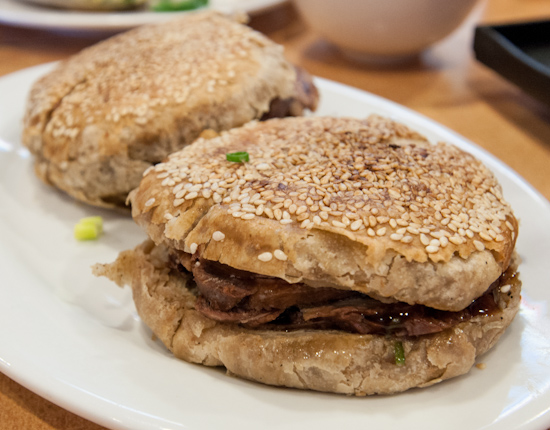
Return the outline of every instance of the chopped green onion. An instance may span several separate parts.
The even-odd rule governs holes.
[[[232,162],[248,162],[249,160],[249,154],[246,152],[235,152],[233,153],[227,153],[226,156],[226,160]]]
[[[160,0],[152,4],[152,10],[159,12],[164,12],[181,11],[197,9],[208,5],[208,0]]]
[[[394,346],[394,350],[395,362],[396,365],[401,366],[405,364],[405,357],[403,345],[401,341],[397,341]]]
[[[82,219],[75,225],[74,230],[74,237],[78,240],[96,240],[103,231],[103,219],[99,216],[94,216],[92,217],[87,217]]]
[[[93,216],[91,217],[87,217],[80,220],[79,223],[88,224],[92,224],[96,226],[100,235],[103,231],[103,220],[101,216]]]

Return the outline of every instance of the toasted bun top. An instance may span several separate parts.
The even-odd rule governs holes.
[[[29,95],[24,124],[23,141],[42,164],[41,176],[78,198],[96,205],[108,205],[101,199],[110,193],[126,194],[138,184],[128,187],[137,172],[138,178],[150,164],[160,162],[170,153],[192,142],[205,128],[219,131],[239,126],[268,112],[272,101],[300,98],[296,68],[284,58],[283,48],[259,33],[231,18],[215,12],[191,13],[172,21],[137,28],[95,45],[59,64],[57,68],[34,84]],[[106,182],[103,177],[116,172]]]
[[[344,118],[291,118],[250,124],[210,140],[201,139],[146,172],[139,188],[131,194],[133,216],[154,241],[191,253],[199,249],[202,257],[248,271],[314,285],[354,289],[386,301],[397,300],[449,310],[462,309],[482,293],[508,267],[515,243],[518,225],[495,177],[482,163],[454,146],[442,143],[433,146],[424,137],[402,125],[376,115],[364,120]],[[248,151],[250,162],[238,163],[226,161],[226,153]]]

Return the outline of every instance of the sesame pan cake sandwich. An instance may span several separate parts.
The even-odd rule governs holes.
[[[519,225],[493,174],[474,157],[446,143],[432,144],[408,127],[376,115],[365,119],[317,117],[273,119],[265,122],[253,122],[207,141],[202,138],[147,171],[139,187],[130,194],[134,220],[147,232],[149,239],[132,250],[122,252],[114,263],[95,265],[94,274],[108,277],[120,285],[131,285],[138,315],[177,358],[210,366],[225,366],[229,373],[266,384],[356,395],[397,393],[415,387],[425,387],[468,372],[478,356],[492,347],[512,321],[519,308],[521,286],[514,249]]]
[[[129,192],[139,184],[142,174],[148,167],[161,161],[169,154],[192,142],[205,130],[217,132],[241,125],[255,119],[301,114],[306,109],[316,109],[318,94],[309,75],[286,60],[282,47],[233,18],[211,11],[188,14],[172,21],[138,28],[99,43],[62,62],[51,72],[36,82],[30,91],[24,121],[23,142],[35,156],[35,172],[41,180],[62,190],[78,200],[101,207],[124,207]]]

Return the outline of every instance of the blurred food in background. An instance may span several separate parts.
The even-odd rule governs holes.
[[[43,6],[67,9],[95,11],[103,11],[126,10],[140,8],[148,9],[161,12],[180,11],[192,10],[207,6],[210,0],[23,0],[23,1]]]

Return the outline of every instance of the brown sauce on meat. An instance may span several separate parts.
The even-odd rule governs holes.
[[[416,336],[438,332],[480,315],[491,315],[498,310],[498,296],[500,286],[517,282],[517,275],[513,269],[506,270],[490,287],[485,293],[464,310],[457,312],[442,311],[420,305],[410,305],[402,302],[392,303],[382,303],[360,292],[330,288],[315,288],[301,283],[290,284],[281,279],[263,276],[238,270],[215,262],[197,259],[190,266],[197,286],[198,295],[195,308],[206,316],[216,321],[239,324],[247,328],[278,330],[317,329],[324,330],[333,329],[362,334],[390,334],[398,336]],[[173,265],[184,271],[182,264],[177,264],[177,257],[172,257]]]

